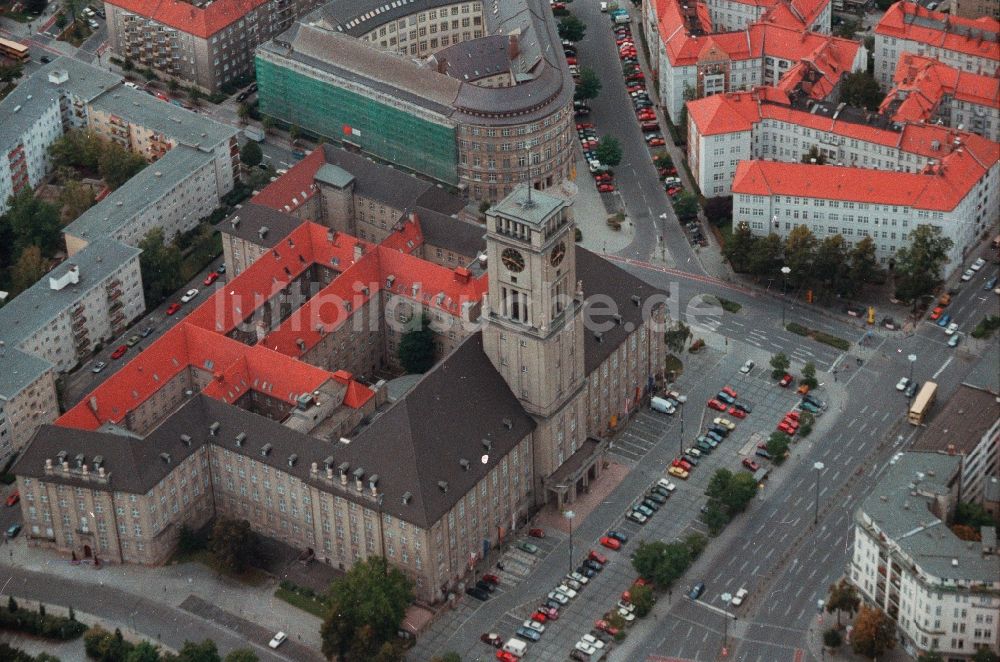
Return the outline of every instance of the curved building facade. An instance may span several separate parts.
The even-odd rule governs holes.
[[[542,189],[557,185],[572,173],[573,85],[547,4],[539,0],[517,0],[501,2],[422,0],[382,3],[375,0],[332,2],[307,16],[289,30],[258,48],[256,62],[261,112],[389,162],[458,187],[477,200],[498,200],[523,183]]]

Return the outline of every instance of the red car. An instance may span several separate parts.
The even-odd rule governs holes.
[[[615,191],[615,188],[613,184],[603,183],[598,185],[599,192],[604,193],[610,193]]]
[[[609,182],[613,180],[613,176],[609,173],[596,173],[593,178],[598,182],[604,183],[605,182]]]
[[[639,81],[644,80],[644,73],[639,72],[628,75],[626,78],[627,81]]]
[[[943,313],[943,307],[939,306],[933,309],[929,317],[930,320],[938,320]]]
[[[599,553],[593,550],[589,550],[588,559],[604,565],[608,564],[608,558]]]
[[[500,582],[499,577],[494,574],[483,574],[482,580],[494,585],[498,585]]]
[[[794,411],[791,411],[786,414],[785,418],[789,420],[797,422],[800,420],[800,416],[798,412]]]
[[[734,406],[729,408],[728,414],[736,418],[740,419],[744,419],[746,416],[746,412]]]
[[[798,422],[787,417],[782,420],[782,423],[796,431],[799,426]]]
[[[783,421],[777,426],[777,430],[791,436],[795,434],[795,429],[790,426],[787,422]]]
[[[656,116],[654,112],[650,110],[642,110],[637,113],[637,117],[641,123],[642,122],[656,121]]]
[[[123,344],[114,350],[111,354],[111,359],[118,359],[122,357],[128,351],[128,346]]]
[[[503,644],[503,639],[499,634],[495,633],[485,633],[481,635],[480,639],[483,643],[487,643],[495,648],[500,648]]]
[[[653,121],[646,121],[641,123],[641,127],[643,132],[648,132],[655,131],[659,130],[659,126],[657,122]]]
[[[755,472],[760,468],[758,464],[754,461],[749,458],[743,458],[742,465],[750,471]]]
[[[594,126],[593,123],[577,123],[575,127],[579,130],[587,129],[591,129],[595,127]]]
[[[572,65],[576,65],[577,63],[577,57],[567,56],[566,58],[567,64]]]
[[[519,658],[513,654],[502,650],[496,650],[496,658],[501,662],[519,662]]]
[[[672,462],[672,466],[678,467],[690,472],[692,469],[692,465],[686,460],[681,458],[677,458]]]
[[[617,539],[606,536],[602,536],[599,540],[600,544],[605,547],[614,550],[619,550],[622,544]]]
[[[677,172],[677,168],[670,166],[666,167],[662,167],[657,170],[661,178],[672,176],[676,176]]]
[[[793,377],[789,374],[786,373],[777,384],[782,387],[786,387],[793,381]]]
[[[531,619],[532,620],[539,623],[544,624],[549,620],[547,614],[537,611],[532,614]]]
[[[722,392],[723,392],[730,396],[734,398],[734,399],[738,397],[738,395],[736,391],[727,385],[722,388]]]
[[[172,315],[181,309],[181,305],[175,302],[170,304],[166,310],[166,315]]]
[[[661,146],[665,146],[665,140],[661,137],[655,137],[647,140],[647,144],[652,147]]]
[[[538,538],[545,538],[545,533],[544,529],[538,528],[533,528],[528,531],[530,536]]]
[[[707,403],[707,407],[715,410],[722,411],[726,411],[726,405],[715,399],[710,399]]]
[[[548,607],[543,605],[537,608],[536,612],[541,614],[547,616],[548,620],[558,620],[559,616],[559,610],[553,607]]]
[[[215,282],[219,278],[219,274],[216,272],[212,272],[204,279],[203,283],[205,286],[209,286]]]
[[[598,619],[595,623],[595,628],[599,630],[603,631],[612,636],[616,636],[619,632],[619,629],[611,625],[606,621],[602,619]]]
[[[6,500],[6,505],[9,507],[16,505],[20,499],[19,491],[15,490],[14,492],[10,494]]]

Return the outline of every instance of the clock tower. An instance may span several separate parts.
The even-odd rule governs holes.
[[[535,448],[536,501],[543,500],[541,481],[554,471],[580,447],[585,439],[586,428],[582,298],[576,278],[574,228],[569,205],[565,200],[520,186],[487,212],[487,252],[489,279],[487,323],[483,330],[484,348],[491,361],[526,410],[536,419]]]

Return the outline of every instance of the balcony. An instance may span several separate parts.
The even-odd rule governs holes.
[[[74,321],[79,318],[85,321],[86,319],[84,315],[84,309],[82,305],[78,305],[71,310],[71,317]]]
[[[109,299],[114,300],[118,299],[122,294],[120,286],[108,287],[106,291]]]

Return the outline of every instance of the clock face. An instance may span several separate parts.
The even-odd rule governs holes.
[[[521,272],[525,266],[525,260],[521,253],[512,248],[507,248],[502,253],[501,258],[503,263],[508,270],[515,273]]]
[[[549,256],[551,265],[554,267],[558,266],[562,261],[565,255],[565,251],[566,251],[564,243],[560,242],[552,249]]]

